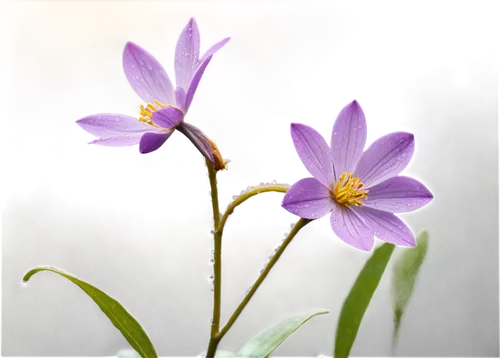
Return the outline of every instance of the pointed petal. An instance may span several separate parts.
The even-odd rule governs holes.
[[[156,150],[161,147],[166,140],[171,136],[174,131],[166,133],[147,133],[143,135],[140,141],[139,145],[139,149],[140,153],[144,154],[152,152]]]
[[[176,102],[177,106],[184,110],[185,114],[187,111],[187,110],[185,107],[186,97],[186,93],[184,89],[180,87],[177,87],[175,91]]]
[[[203,63],[207,58],[212,56],[226,44],[230,39],[230,37],[229,37],[227,38],[226,38],[217,43],[207,50],[200,60],[199,61],[199,65]]]
[[[87,116],[76,121],[79,126],[86,131],[91,134],[98,137],[110,137],[120,135],[128,135],[136,133],[141,134],[153,129],[150,125],[140,122],[135,118],[130,116],[120,114],[108,113],[101,113]]]
[[[341,240],[354,247],[365,251],[369,251],[373,248],[374,240],[372,230],[367,225],[360,216],[355,213],[351,208],[347,208],[341,205],[336,205],[332,211],[330,220],[333,231]]]
[[[197,67],[199,58],[200,37],[198,28],[194,18],[191,18],[183,30],[178,40],[175,52],[175,70],[177,87],[187,89]]]
[[[186,122],[182,122],[177,128],[180,132],[184,134],[195,146],[205,158],[214,163],[214,159],[212,153],[214,149],[213,149],[207,136],[198,128]]]
[[[174,103],[174,90],[171,82],[167,74],[159,62],[148,52],[132,42],[128,42],[125,47],[123,54],[123,66],[126,77],[132,87],[139,97],[146,102],[153,103],[155,99],[165,104]]]
[[[185,98],[184,108],[186,112],[189,108],[197,88],[203,74],[205,70],[212,58],[213,57],[208,57],[204,62],[198,69],[191,82]]]
[[[355,170],[355,175],[360,177],[361,181],[367,189],[387,179],[397,175],[407,166],[414,152],[414,138],[413,134],[404,132],[394,132],[380,138],[376,141],[364,152],[359,161]]]
[[[103,146],[114,147],[123,147],[135,145],[139,144],[140,140],[143,135],[142,133],[140,134],[123,135],[96,139],[87,144],[94,144]]]
[[[407,227],[405,223],[393,214],[391,213],[362,206],[353,208],[353,210],[361,216],[364,221],[371,229],[374,236],[384,241],[397,245],[415,247],[415,237],[411,230]]]
[[[314,178],[305,178],[295,183],[287,192],[281,204],[283,208],[292,213],[303,218],[310,219],[317,219],[325,215],[333,209],[334,203],[330,196],[329,191],[324,185]]]
[[[160,127],[172,129],[176,127],[183,121],[184,113],[179,109],[175,107],[166,107],[158,110],[153,113],[152,119],[153,123]]]
[[[366,142],[367,130],[365,116],[357,101],[353,101],[342,109],[335,122],[333,127],[331,139],[332,156],[336,178],[339,178],[343,172],[353,172],[360,157],[361,157]]]
[[[421,183],[413,178],[402,176],[396,176],[388,179],[374,186],[369,189],[368,198],[363,203],[364,206],[393,213],[398,213],[414,211],[426,205],[432,200],[433,196],[429,190]]]
[[[292,139],[298,154],[301,160],[310,173],[326,187],[331,188],[334,182],[333,165],[330,148],[322,136],[315,130],[307,125],[296,123],[291,123],[291,131]]]

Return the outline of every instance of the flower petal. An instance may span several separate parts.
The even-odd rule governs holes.
[[[184,107],[183,107],[186,112],[189,108],[197,88],[203,74],[212,57],[208,57],[198,69],[196,73],[192,79],[191,83],[189,84],[189,88],[187,92],[185,100]]]
[[[165,104],[175,103],[174,90],[171,82],[167,74],[159,62],[148,52],[132,42],[128,42],[125,47],[123,54],[123,66],[125,74],[130,84],[139,97],[143,99],[145,102],[152,103],[157,100]]]
[[[198,128],[186,122],[182,122],[177,128],[180,132],[184,134],[195,146],[200,152],[203,156],[211,162],[214,163],[214,159],[212,153],[214,149],[213,149],[207,136]]]
[[[291,123],[291,131],[292,139],[298,154],[301,160],[310,173],[326,187],[330,188],[334,185],[333,163],[330,148],[322,136],[315,130],[307,125],[296,123]]]
[[[424,206],[432,200],[433,196],[429,190],[421,183],[413,178],[402,176],[397,176],[388,179],[374,186],[369,189],[368,198],[363,203],[364,206],[393,213],[398,213],[414,211]]]
[[[140,153],[144,154],[152,152],[156,150],[161,147],[166,140],[171,136],[174,131],[172,131],[165,133],[145,133],[142,137],[139,144],[139,149]]]
[[[374,244],[374,240],[372,231],[359,215],[350,208],[347,208],[341,205],[336,205],[332,211],[330,220],[331,226],[335,234],[342,240],[353,247],[366,251],[370,251]]]
[[[363,206],[353,208],[353,210],[361,216],[364,221],[371,229],[374,236],[382,240],[397,245],[415,247],[415,237],[411,230],[407,227],[405,223],[393,214],[391,213]]]
[[[200,37],[198,28],[194,18],[191,18],[183,30],[178,40],[175,52],[175,70],[177,87],[180,87],[186,90],[198,65],[200,41]]]
[[[203,63],[207,58],[212,56],[226,44],[230,39],[230,37],[229,37],[227,38],[226,38],[217,43],[207,50],[200,60],[199,61],[199,65]]]
[[[357,101],[355,100],[342,109],[335,122],[333,127],[331,139],[332,156],[334,165],[337,180],[343,172],[353,172],[356,165],[363,152],[366,141],[367,131],[365,116]]]
[[[179,87],[175,89],[176,104],[177,106],[184,110],[185,114],[187,111],[186,107],[185,109],[186,94],[185,90],[183,88]]]
[[[79,126],[86,131],[91,134],[98,137],[109,137],[123,135],[130,135],[135,133],[142,134],[154,128],[145,123],[139,122],[136,118],[129,116],[120,114],[108,113],[101,113],[87,116],[76,121]]]
[[[288,190],[281,204],[283,208],[292,213],[303,218],[310,219],[317,219],[327,214],[335,205],[330,196],[328,188],[327,188],[315,178],[306,178],[298,181]]]
[[[400,173],[408,164],[414,152],[414,138],[413,134],[404,132],[396,132],[384,136],[375,141],[362,155],[355,169],[355,175],[360,177],[360,181],[364,183],[365,188],[369,188],[379,183]]]
[[[103,146],[114,147],[123,147],[135,145],[139,144],[140,140],[143,134],[138,134],[124,135],[104,138],[100,138],[88,143],[89,144],[94,144]]]
[[[153,123],[163,128],[167,128],[172,129],[178,126],[182,122],[184,117],[184,113],[180,109],[173,107],[168,106],[160,109],[154,112],[152,118]]]

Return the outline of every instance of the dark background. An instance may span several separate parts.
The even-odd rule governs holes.
[[[474,157],[475,149],[484,146],[483,131],[474,136],[462,136],[474,125],[494,132],[498,130],[491,117],[483,122],[464,124],[443,124],[433,134],[442,147],[449,149],[452,186],[441,185],[444,178],[421,175],[433,190],[436,198],[446,198],[449,205],[435,212],[426,224],[430,226],[433,237],[433,251],[419,281],[415,296],[402,327],[400,342],[394,351],[389,351],[390,317],[383,297],[378,295],[364,324],[353,354],[361,356],[498,356],[498,350],[498,158],[497,151],[478,159]],[[369,96],[369,119],[377,119],[377,127],[390,128],[399,127],[406,109],[402,100],[402,91],[410,86],[419,73],[430,73],[445,64],[455,66],[457,81],[467,80],[466,67],[473,57],[489,64],[493,53],[493,63],[498,63],[499,33],[493,5],[476,2],[475,8],[434,2],[400,2],[393,4],[373,2],[368,5],[354,1],[336,1],[335,8],[353,8],[353,15],[364,24],[349,36],[327,63],[297,83],[296,120],[320,119],[322,128],[326,126],[327,115],[349,95]],[[187,216],[204,204],[198,193],[207,189],[199,179],[199,157],[180,137],[168,146],[168,159],[163,159],[159,169],[140,169],[135,153],[79,153],[80,137],[59,137],[50,132],[36,129],[13,129],[5,115],[0,123],[4,144],[4,166],[1,184],[2,199],[7,200],[10,193],[30,192],[34,184],[56,184],[54,189],[68,199],[88,202],[90,206],[121,208],[143,208],[146,216]],[[249,147],[249,152],[255,152],[258,166],[265,168],[266,176],[295,176],[295,162],[287,160],[288,138],[279,135],[280,127],[278,121],[264,121],[265,136],[257,135]],[[286,224],[286,217],[279,215],[279,210],[271,209],[271,201],[254,201],[237,218],[241,224],[253,224],[259,221],[266,224]],[[100,328],[99,342],[94,342],[91,351],[85,350],[85,337],[76,328],[74,346],[82,347],[82,355],[112,354],[124,346],[111,327]],[[277,349],[276,355],[330,353],[329,344],[323,338],[321,346],[313,342],[301,342],[300,351],[292,351],[290,345]],[[22,329],[15,335],[3,330],[2,339],[5,355],[18,355],[23,344]],[[472,179],[476,186],[473,198],[462,195],[470,185],[471,178],[453,169],[451,165],[474,166],[478,177]],[[160,355],[179,353],[181,348],[172,341],[159,344]],[[198,335],[189,352],[203,350],[206,343]],[[415,230],[424,225],[418,215],[407,219]],[[24,146],[24,152],[12,152],[13,135]],[[453,139],[456,134],[466,141],[469,161],[463,161],[464,142]],[[187,190],[182,200],[174,200],[174,191]],[[2,309],[6,320],[8,307],[4,301]],[[329,336],[331,332],[320,330],[316,333]],[[50,349],[37,355],[51,355]],[[157,190],[151,195],[151,183]],[[300,286],[308,283],[299,281],[294,284]],[[184,348],[187,341],[178,341]]]

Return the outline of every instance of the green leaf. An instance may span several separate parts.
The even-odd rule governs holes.
[[[215,355],[215,358],[234,358],[235,356],[235,354],[231,352],[227,351],[217,351]],[[201,358],[205,358],[206,356],[206,352],[198,356]]]
[[[99,307],[108,317],[111,321],[120,331],[133,348],[139,353],[141,357],[148,358],[156,358],[157,355],[153,346],[147,335],[143,329],[133,316],[129,314],[119,302],[112,298],[102,291],[95,287],[75,277],[56,268],[50,267],[36,267],[25,274],[23,280],[25,283],[35,274],[41,271],[49,271],[60,275],[71,281],[82,289],[86,293],[90,296]]]
[[[129,349],[122,349],[124,350],[120,350],[117,354],[117,358],[140,358],[140,356],[135,350]]]
[[[329,313],[327,310],[314,310],[306,313],[302,313],[286,319],[262,331],[255,336],[248,342],[236,353],[236,357],[244,357],[248,358],[255,357],[267,357],[291,334],[307,321],[311,318],[317,315]]]
[[[350,292],[344,302],[339,319],[336,333],[334,353],[334,357],[348,357],[350,351],[355,340],[360,325],[365,312],[378,285],[394,249],[394,245],[385,243],[375,250],[372,255],[367,261],[357,278]]]
[[[395,263],[393,269],[392,290],[394,318],[393,349],[398,337],[401,320],[406,307],[413,291],[417,275],[426,255],[428,246],[428,233],[424,231],[417,238],[417,247],[410,249],[405,249]]]

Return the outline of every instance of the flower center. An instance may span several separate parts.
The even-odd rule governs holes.
[[[348,205],[362,206],[361,200],[364,200],[368,198],[367,194],[370,190],[359,190],[363,187],[363,183],[361,183],[359,177],[353,177],[353,173],[344,172],[341,176],[336,185],[331,196],[335,200],[340,204],[342,204],[346,207],[350,206]]]
[[[141,117],[138,118],[138,121],[146,123],[156,128],[160,128],[155,124],[152,122],[153,113],[161,108],[172,107],[176,108],[182,111],[180,108],[174,105],[168,104],[164,104],[156,100],[154,100],[154,105],[153,103],[149,103],[148,102],[146,106],[140,104],[140,109],[139,114],[140,112]]]

